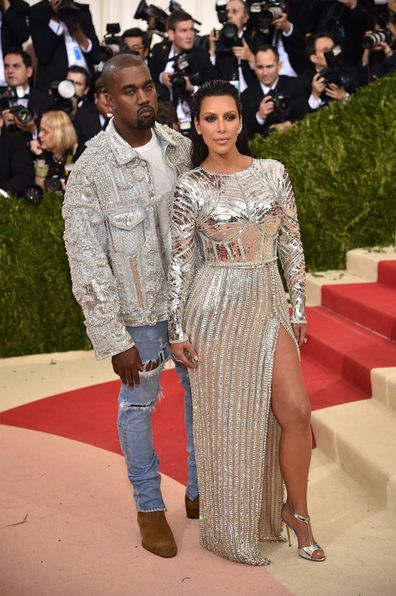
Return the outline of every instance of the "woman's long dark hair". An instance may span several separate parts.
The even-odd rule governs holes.
[[[194,168],[200,165],[208,157],[208,148],[202,137],[196,130],[194,123],[194,117],[199,121],[201,105],[203,100],[207,97],[220,96],[231,96],[235,101],[239,117],[242,113],[242,107],[240,99],[240,94],[234,85],[227,81],[219,80],[213,80],[204,84],[197,90],[192,99],[192,119],[191,138],[192,142],[191,149],[191,161]],[[239,152],[244,155],[251,155],[247,133],[243,127],[241,133],[237,136],[236,146]]]

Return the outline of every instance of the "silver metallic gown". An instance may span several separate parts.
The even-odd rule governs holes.
[[[200,539],[204,547],[230,560],[256,565],[267,564],[260,541],[282,541],[280,511],[283,498],[283,484],[279,466],[279,446],[280,428],[270,408],[273,360],[280,324],[294,338],[290,322],[305,322],[304,305],[305,269],[294,197],[289,178],[282,163],[272,160],[253,160],[252,165],[238,174],[220,175],[197,168],[181,176],[175,186],[172,211],[172,258],[169,277],[170,289],[170,341],[176,343],[189,339],[198,353],[198,368],[190,373],[193,401],[194,441],[200,491]],[[290,321],[286,298],[277,265],[277,255],[281,261],[290,294],[292,317]]]

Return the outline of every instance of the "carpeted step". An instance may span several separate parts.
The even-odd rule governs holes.
[[[308,324],[308,342],[303,346],[302,353],[348,382],[367,396],[371,396],[370,370],[375,368],[396,366],[396,346],[389,341],[324,308],[318,307],[307,308]]]
[[[396,411],[396,366],[394,367],[379,368],[371,370],[372,397],[379,402],[386,408]]]
[[[338,406],[313,412],[312,419],[312,424],[318,447],[334,460],[362,486],[374,496],[381,504],[396,513],[396,460],[395,456],[396,446],[396,413],[386,409],[374,399],[370,399]]]
[[[396,260],[389,261],[383,261],[379,262],[378,267],[378,282],[385,285],[396,289]]]
[[[339,314],[393,341],[396,341],[396,287],[392,287],[381,283],[354,283],[356,284],[332,285],[326,285],[322,287],[322,306]]]

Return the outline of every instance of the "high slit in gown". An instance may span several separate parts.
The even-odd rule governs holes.
[[[283,483],[279,466],[279,448],[280,428],[271,410],[271,388],[273,364],[279,330],[281,324],[296,344],[291,323],[304,323],[304,259],[293,192],[287,172],[279,161],[254,159],[250,167],[236,174],[215,174],[199,167],[181,176],[174,187],[172,211],[172,256],[169,276],[170,292],[169,332],[172,343],[190,340],[199,357],[197,369],[189,371],[192,392],[194,439],[200,494],[200,540],[203,547],[228,559],[254,565],[269,564],[261,541],[283,541],[280,513],[283,500]],[[290,294],[292,309],[291,318],[277,263],[279,255]]]

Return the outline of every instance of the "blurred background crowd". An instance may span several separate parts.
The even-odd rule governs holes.
[[[68,0],[41,0],[31,5],[22,0],[0,0],[0,196],[24,196],[38,203],[43,190],[63,193],[68,174],[90,139],[106,127],[111,115],[101,76],[104,62],[121,51],[136,54],[148,65],[157,87],[159,100],[158,121],[189,135],[191,127],[191,94],[204,82],[218,78],[230,81],[241,91],[244,123],[250,136],[276,134],[293,126],[295,122],[333,102],[346,103],[356,90],[396,69],[396,0],[216,0],[217,19],[210,31],[200,31],[200,23],[178,3],[171,1],[167,10],[142,0],[131,7],[131,19],[141,21],[141,27],[132,27],[121,32],[119,23],[107,23],[104,36],[99,40],[88,5]]]

